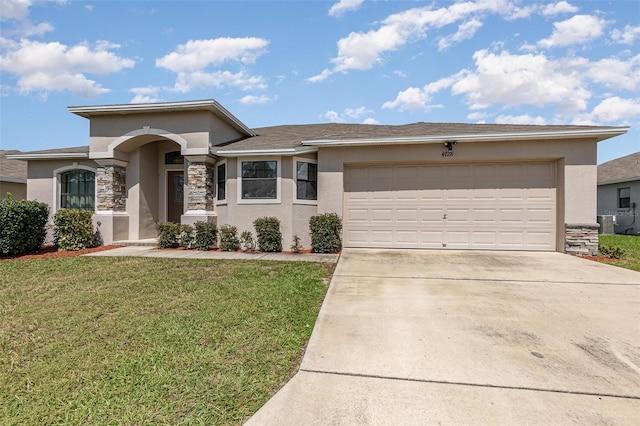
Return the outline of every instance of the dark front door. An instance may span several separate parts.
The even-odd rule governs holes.
[[[179,223],[184,210],[184,173],[181,171],[169,171],[168,174],[167,215],[167,221],[175,223]]]

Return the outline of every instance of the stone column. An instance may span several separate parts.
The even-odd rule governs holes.
[[[126,211],[126,170],[127,162],[115,159],[95,159],[98,166],[96,174],[96,212],[94,216],[96,225],[104,244],[111,244],[115,241],[129,240],[129,217]]]
[[[181,218],[181,223],[186,224],[192,224],[198,221],[216,222],[216,214],[214,210],[215,189],[214,158],[206,155],[199,156],[186,156],[186,195],[187,211]]]
[[[581,257],[584,256],[595,256],[598,252],[598,235],[599,224],[565,224],[565,253]]]

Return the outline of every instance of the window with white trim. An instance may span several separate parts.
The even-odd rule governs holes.
[[[216,174],[217,196],[217,200],[220,202],[226,202],[226,186],[227,178],[226,161],[218,163],[216,167]]]
[[[257,199],[277,199],[277,161],[271,160],[269,161],[242,161],[242,199],[246,200]]]
[[[315,204],[317,200],[317,162],[315,161],[294,159],[295,191],[295,200],[299,202],[307,202]]]
[[[82,169],[76,169],[64,172],[60,174],[60,208],[75,209],[80,209],[95,210],[95,173],[91,171]]]
[[[630,187],[625,187],[623,188],[618,188],[618,208],[630,208],[631,205],[630,200],[631,200],[630,195]]]

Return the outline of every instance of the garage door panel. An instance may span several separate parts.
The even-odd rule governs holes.
[[[551,162],[531,163],[508,163],[440,165],[409,165],[350,167],[345,168],[345,246],[428,248],[555,250],[556,216],[555,164]]]

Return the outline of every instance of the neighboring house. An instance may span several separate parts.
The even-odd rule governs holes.
[[[596,195],[596,142],[627,132],[626,127],[421,123],[403,125],[319,124],[249,128],[214,100],[199,101],[72,107],[68,111],[90,120],[89,147],[29,152],[12,157],[29,162],[28,198],[50,203],[53,212],[62,207],[95,209],[95,219],[105,243],[156,238],[155,222],[170,221],[190,224],[202,220],[237,226],[239,231],[252,230],[254,219],[273,215],[281,221],[284,248],[289,246],[295,234],[309,247],[309,218],[317,213],[336,212],[343,218],[343,246],[362,247],[563,251],[586,255],[597,250]]]
[[[11,159],[7,159],[7,155],[15,155],[20,154],[20,151],[12,150],[0,150],[0,198],[5,198],[8,193],[10,193],[14,199],[25,199],[27,195],[27,163],[23,161]]]
[[[598,166],[597,211],[598,215],[610,215],[615,216],[614,231],[620,234],[640,234],[640,224],[638,216],[638,204],[640,200],[640,152],[609,161]]]

